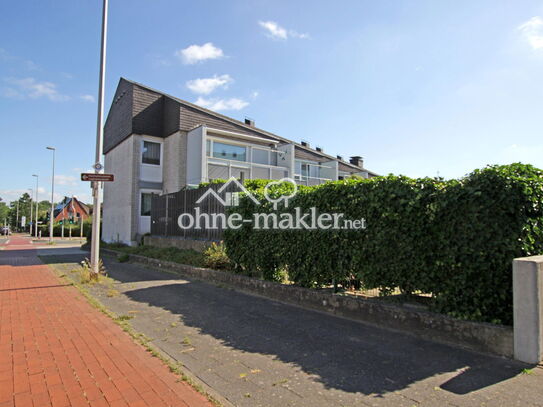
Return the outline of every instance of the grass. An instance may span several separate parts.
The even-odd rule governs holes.
[[[108,298],[109,297],[115,297],[121,294],[120,293],[118,290],[113,289],[109,289],[106,294]]]
[[[61,273],[53,267],[51,267],[59,278],[68,284],[76,287],[92,306],[110,318],[115,323],[135,341],[140,344],[153,356],[161,360],[169,369],[173,373],[178,376],[177,382],[185,382],[208,399],[212,403],[218,407],[223,406],[220,402],[204,390],[203,388],[184,372],[182,364],[167,357],[151,344],[152,339],[143,334],[136,331],[130,324],[129,320],[135,317],[128,315],[117,315],[108,309],[90,293],[84,285],[80,282],[74,281],[64,274]],[[85,269],[80,268],[71,270],[73,272],[81,271]],[[105,279],[113,281],[110,278],[105,277]]]
[[[174,248],[175,247],[164,248],[160,248],[152,246],[129,246],[118,244],[114,244],[100,243],[103,247],[112,249],[123,253],[118,256],[118,261],[123,262],[128,260],[128,256],[123,256],[123,254],[130,254],[139,255],[156,259],[201,267],[205,267],[205,256],[201,253],[194,250]]]

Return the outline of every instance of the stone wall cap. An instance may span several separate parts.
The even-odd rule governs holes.
[[[524,262],[528,262],[543,263],[543,255],[537,255],[535,256],[523,257],[519,258],[515,258],[514,261]]]

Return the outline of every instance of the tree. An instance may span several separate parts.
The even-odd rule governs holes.
[[[10,210],[6,203],[4,202],[2,198],[0,198],[0,222],[3,226],[6,219],[9,223],[9,216]]]

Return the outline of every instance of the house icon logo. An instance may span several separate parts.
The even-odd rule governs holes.
[[[196,201],[196,204],[199,204],[205,201],[207,198],[212,196],[214,198],[224,206],[239,206],[239,193],[242,192],[257,205],[260,205],[260,202],[244,187],[242,183],[238,181],[235,177],[232,177],[225,183],[216,191],[210,186],[205,193]],[[221,195],[225,190],[231,188],[231,184],[237,187],[238,191],[234,192],[226,192],[224,200]]]

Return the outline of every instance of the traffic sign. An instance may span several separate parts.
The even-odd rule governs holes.
[[[82,173],[81,176],[81,180],[84,181],[93,181],[106,182],[110,182],[114,181],[114,176],[113,174],[93,173]]]

